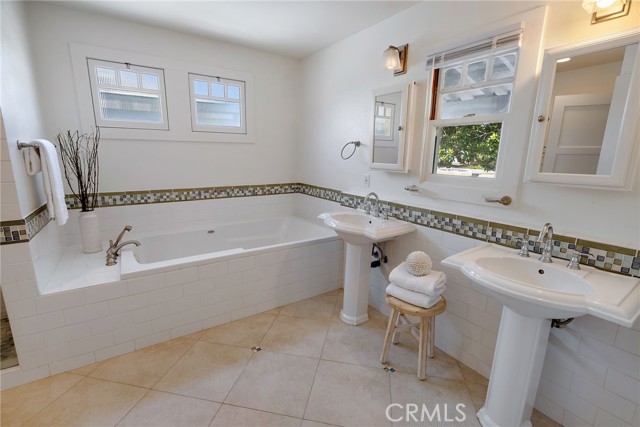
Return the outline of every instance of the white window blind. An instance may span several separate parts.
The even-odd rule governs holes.
[[[459,46],[432,54],[427,57],[426,65],[427,69],[440,68],[462,61],[467,58],[498,52],[519,47],[521,42],[522,34],[522,29],[516,30],[497,35],[465,45]]]

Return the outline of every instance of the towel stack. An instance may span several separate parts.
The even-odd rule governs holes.
[[[444,273],[430,270],[426,275],[418,276],[412,275],[407,267],[407,263],[403,262],[392,271],[389,276],[390,283],[386,289],[386,293],[399,299],[414,305],[426,308],[432,307],[440,300],[441,296],[445,289],[446,276]]]

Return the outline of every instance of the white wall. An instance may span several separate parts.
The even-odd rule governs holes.
[[[101,139],[100,192],[132,190],[203,187],[210,186],[289,182],[294,179],[296,151],[299,68],[298,61],[185,34],[43,3],[29,3],[29,23],[44,121],[43,135],[53,139],[60,130],[75,129],[80,126],[68,43],[78,43],[166,58],[172,60],[220,67],[254,74],[255,92],[256,144],[170,141],[113,140]]]
[[[301,182],[364,194],[369,191],[376,191],[381,198],[474,217],[490,219],[536,229],[549,220],[558,233],[629,247],[637,247],[640,236],[640,173],[631,192],[576,189],[544,184],[519,184],[518,193],[512,196],[516,201],[509,207],[471,205],[415,195],[402,191],[405,186],[418,183],[422,121],[416,121],[417,137],[413,142],[411,169],[408,175],[368,170],[372,134],[371,125],[372,91],[378,87],[427,79],[424,62],[430,47],[502,20],[533,8],[542,2],[424,2],[306,58],[303,62],[303,96],[299,175]],[[550,2],[543,40],[543,47],[551,47],[637,26],[640,12],[636,8],[629,17],[592,26],[588,17],[578,2]],[[382,67],[381,54],[388,45],[409,43],[409,68],[407,74],[397,77]],[[342,144],[358,138],[365,144],[351,160],[343,161],[339,155]],[[364,173],[371,173],[371,187],[364,188],[362,182]],[[528,143],[528,132],[511,143]],[[531,123],[532,108],[531,114],[515,119]],[[534,79],[534,70],[526,70]],[[424,95],[418,102],[424,104]]]

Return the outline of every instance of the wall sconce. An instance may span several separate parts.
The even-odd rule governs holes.
[[[406,44],[398,47],[390,45],[383,53],[384,65],[386,69],[394,70],[394,76],[400,75],[406,73],[406,69],[408,48],[408,44]]]
[[[582,7],[592,16],[591,24],[593,24],[621,17],[628,15],[630,6],[631,0],[583,0]]]

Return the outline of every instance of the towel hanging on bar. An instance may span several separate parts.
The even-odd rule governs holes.
[[[41,171],[41,160],[38,148],[34,147],[26,147],[20,150],[22,154],[23,159],[25,166],[26,171],[28,175],[32,176],[36,174]]]
[[[30,144],[34,145],[39,149],[43,182],[43,187],[47,201],[47,205],[50,219],[55,219],[58,225],[64,225],[69,217],[66,205],[62,176],[55,147],[50,141],[43,139],[37,139],[30,142]]]

